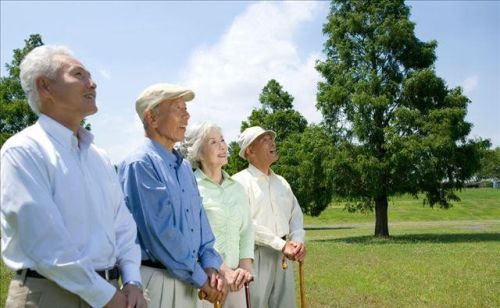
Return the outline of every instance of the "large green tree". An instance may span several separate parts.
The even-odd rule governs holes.
[[[32,34],[25,42],[25,46],[21,49],[15,49],[13,52],[13,58],[10,64],[6,64],[6,68],[8,76],[0,78],[0,146],[12,135],[35,122],[37,117],[31,110],[29,106],[24,92],[22,89],[20,81],[20,64],[26,54],[36,47],[43,45],[42,39],[39,34]]]
[[[337,152],[332,164],[335,171],[332,180],[337,195],[364,209],[375,209],[375,236],[389,236],[387,212],[389,197],[407,192],[415,196],[424,192],[426,204],[448,208],[452,200],[459,200],[453,190],[463,187],[464,183],[479,167],[480,150],[487,142],[467,139],[472,125],[464,120],[470,100],[463,95],[460,88],[449,89],[443,80],[436,76],[434,68],[436,41],[422,42],[414,34],[415,24],[409,20],[410,8],[401,0],[366,1],[362,0],[332,0],[330,13],[322,31],[327,37],[324,50],[326,59],[317,63],[317,69],[325,79],[318,84],[317,105],[329,130],[335,137]]]

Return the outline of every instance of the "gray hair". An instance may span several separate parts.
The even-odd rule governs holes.
[[[72,53],[66,46],[44,45],[35,48],[27,54],[20,64],[20,73],[21,85],[28,99],[28,102],[32,110],[36,115],[40,114],[40,98],[36,84],[37,77],[45,76],[48,78],[54,79],[63,62],[57,57],[63,55],[73,57]]]
[[[191,164],[195,168],[201,168],[201,157],[203,148],[203,144],[207,136],[210,132],[215,131],[222,134],[222,130],[221,127],[211,122],[204,122],[194,126],[189,129],[186,134],[184,142],[181,144],[180,149],[181,152]]]

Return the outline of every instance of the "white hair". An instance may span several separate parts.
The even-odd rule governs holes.
[[[201,163],[200,165],[204,141],[210,132],[215,131],[222,134],[222,130],[221,127],[211,122],[204,122],[194,126],[189,129],[186,134],[185,139],[180,148],[181,151],[191,164],[195,168],[201,168]]]
[[[58,56],[63,55],[73,57],[72,52],[66,46],[44,45],[35,48],[27,54],[20,64],[20,73],[21,85],[28,99],[28,103],[35,114],[40,114],[40,99],[36,83],[37,78],[44,76],[48,78],[54,79],[58,71],[63,63]]]

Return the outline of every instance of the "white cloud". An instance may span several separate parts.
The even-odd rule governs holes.
[[[473,75],[468,77],[461,83],[462,88],[463,86],[464,92],[465,94],[469,94],[478,88],[479,82],[479,78],[477,75]]]
[[[258,97],[262,89],[269,80],[274,78],[281,83],[285,90],[295,97],[295,108],[310,121],[319,122],[322,116],[315,110],[316,94],[316,85],[321,76],[314,68],[315,60],[321,57],[320,51],[301,57],[299,55],[297,43],[293,41],[294,36],[301,25],[311,21],[324,8],[322,3],[314,2],[259,2],[252,5],[241,15],[236,17],[227,32],[213,45],[200,47],[192,53],[189,64],[183,74],[182,83],[193,88],[197,96],[194,103],[188,105],[191,115],[191,124],[209,120],[216,122],[223,128],[227,140],[236,140],[242,120],[247,118],[253,108],[259,106]]]
[[[106,79],[107,80],[111,80],[111,77],[109,72],[108,71],[104,69],[100,69],[99,71],[100,75]]]
[[[101,132],[95,134],[95,143],[99,146],[103,147],[111,159],[114,164],[118,164],[131,152],[136,148],[141,145],[144,139],[144,130],[141,122],[139,118],[135,113],[123,114],[119,114],[110,110],[106,110],[97,114],[88,119],[92,126],[92,131]]]

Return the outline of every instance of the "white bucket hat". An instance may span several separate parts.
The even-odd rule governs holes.
[[[256,139],[260,136],[267,133],[272,135],[274,140],[275,137],[276,139],[276,134],[274,131],[270,130],[265,130],[259,126],[254,126],[246,129],[239,135],[238,139],[238,143],[240,147],[239,156],[244,159],[246,159],[245,154],[245,152],[248,146]]]

